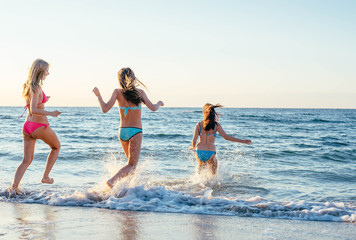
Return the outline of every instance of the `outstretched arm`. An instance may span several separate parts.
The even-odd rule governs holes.
[[[218,124],[217,129],[217,130],[222,137],[226,140],[234,142],[237,142],[250,145],[253,142],[250,140],[244,140],[233,137],[227,134],[226,133],[223,129],[220,124]]]
[[[194,134],[192,141],[192,144],[190,148],[188,149],[190,150],[194,150],[196,148],[196,144],[199,134],[199,129],[198,124],[196,124]]]
[[[99,90],[96,86],[93,90],[94,94],[98,97],[98,99],[102,112],[105,113],[109,111],[114,105],[118,95],[117,89],[114,90],[110,99],[106,104],[102,98]]]
[[[164,103],[161,101],[159,101],[155,104],[152,103],[148,98],[146,94],[143,90],[140,90],[141,97],[144,102],[145,105],[152,111],[156,111],[160,108],[158,107],[164,106]]]

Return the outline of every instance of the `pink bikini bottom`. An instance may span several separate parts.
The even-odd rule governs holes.
[[[23,127],[23,131],[31,135],[32,135],[33,132],[38,128],[44,126],[45,128],[50,125],[48,124],[50,123],[40,123],[28,121],[26,121]]]

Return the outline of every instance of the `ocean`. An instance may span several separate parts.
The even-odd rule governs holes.
[[[219,134],[216,139],[217,157],[219,166],[217,175],[213,176],[207,171],[199,173],[196,170],[197,164],[193,152],[188,150],[192,139],[195,124],[202,119],[202,108],[161,108],[155,113],[143,107],[143,140],[140,161],[135,174],[123,179],[109,192],[104,182],[126,164],[126,159],[117,136],[120,119],[116,106],[106,114],[102,113],[99,107],[51,107],[45,108],[51,110],[57,109],[63,113],[57,118],[49,117],[50,125],[57,134],[61,143],[60,154],[50,176],[56,181],[53,185],[45,185],[40,183],[49,151],[49,147],[41,141],[37,141],[34,159],[24,176],[20,184],[23,194],[18,196],[9,196],[5,191],[11,184],[17,167],[22,160],[23,150],[21,129],[26,117],[18,119],[23,111],[23,107],[0,107],[0,202],[33,203],[47,205],[73,207],[71,206],[101,208],[114,210],[190,214],[223,215],[229,216],[346,222],[356,222],[356,109],[263,109],[227,108],[219,109],[221,125],[228,134],[238,138],[252,140],[252,145],[247,145],[226,141]]]

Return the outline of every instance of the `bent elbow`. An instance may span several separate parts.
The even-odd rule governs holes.
[[[157,111],[160,107],[161,106],[157,104],[156,106],[155,104],[155,111]]]
[[[157,111],[158,108],[154,107],[149,107],[150,110],[154,112]]]
[[[29,109],[29,113],[32,114],[30,115],[37,114],[38,116],[39,112],[37,109],[32,109],[30,111]]]
[[[103,113],[107,113],[109,110],[106,106],[102,106],[104,107],[101,107],[101,109]]]

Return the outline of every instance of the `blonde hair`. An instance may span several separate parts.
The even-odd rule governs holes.
[[[49,67],[49,64],[45,61],[41,59],[36,59],[32,64],[29,71],[28,75],[27,80],[23,86],[23,90],[22,94],[23,96],[26,100],[30,98],[30,93],[32,93],[32,94],[36,91],[38,87],[42,86],[42,82],[44,78],[45,74]]]
[[[137,105],[142,102],[143,102],[139,93],[136,88],[136,86],[141,85],[147,89],[145,85],[140,81],[136,78],[134,72],[129,68],[123,68],[119,70],[118,74],[118,78],[121,89],[122,88],[125,99]]]

